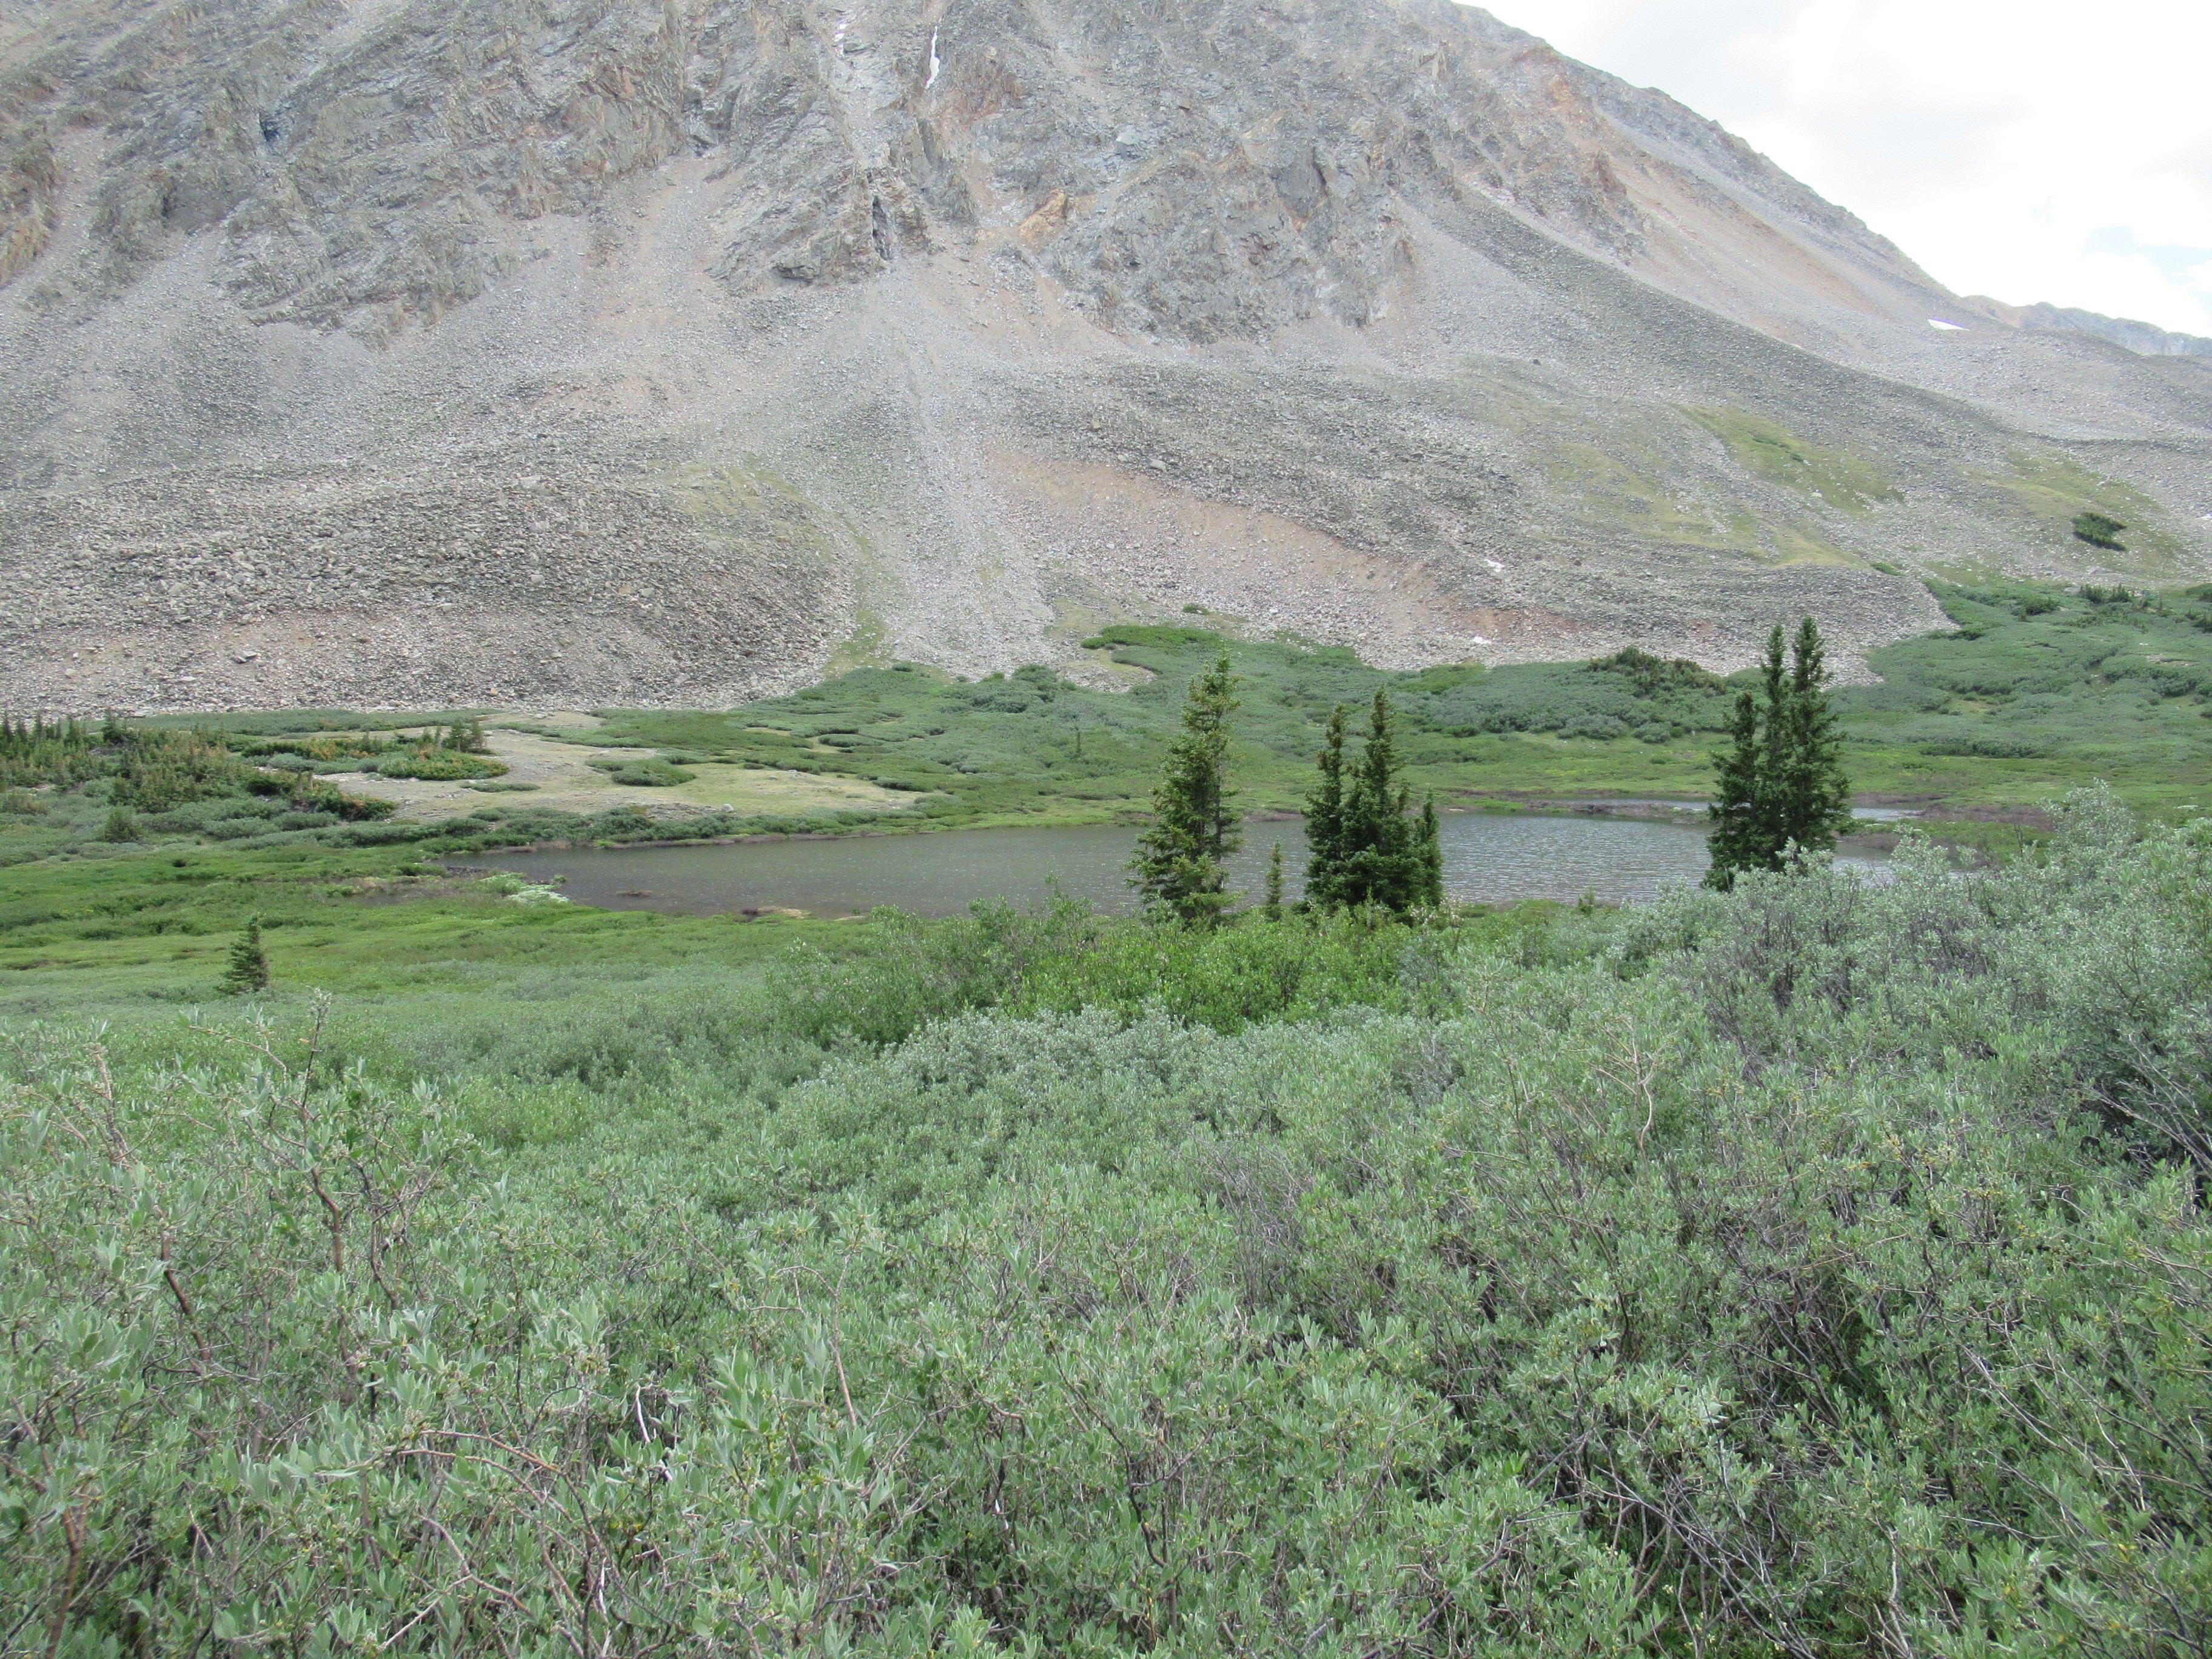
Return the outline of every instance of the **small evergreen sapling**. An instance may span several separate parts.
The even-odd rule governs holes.
[[[258,916],[249,918],[245,928],[230,949],[227,968],[219,988],[225,995],[239,995],[268,989],[270,977]]]
[[[1227,656],[1193,680],[1182,716],[1182,730],[1171,743],[1153,799],[1154,822],[1140,836],[1130,864],[1132,884],[1143,895],[1152,915],[1191,925],[1210,926],[1218,921],[1232,900],[1223,886],[1226,860],[1242,840],[1226,777],[1229,720],[1238,704]]]
[[[1431,908],[1441,908],[1443,902],[1443,862],[1439,820],[1431,795],[1425,799],[1416,829],[1415,848],[1418,863],[1416,893],[1418,902]]]
[[[1759,705],[1752,690],[1739,692],[1729,720],[1728,748],[1716,755],[1717,791],[1711,813],[1713,826],[1708,836],[1711,865],[1705,884],[1723,891],[1732,885],[1735,872],[1760,865],[1766,832],[1759,817]]]
[[[1276,920],[1281,915],[1284,884],[1284,871],[1282,845],[1279,841],[1272,847],[1267,872],[1262,912],[1268,920]]]

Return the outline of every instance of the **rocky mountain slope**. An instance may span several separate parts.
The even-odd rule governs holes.
[[[726,702],[890,655],[975,672],[1045,659],[1086,672],[1080,641],[1104,618],[1185,614],[1354,645],[1379,664],[1576,656],[1632,642],[1733,665],[1778,617],[1815,610],[1850,653],[1936,622],[1914,568],[2178,578],[2212,563],[2212,363],[2043,325],[1947,294],[1889,244],[1687,109],[1577,64],[1477,9],[1413,0],[44,0],[0,19],[0,696],[9,707]],[[2087,506],[2128,522],[2128,554],[2099,553],[2068,534]]]
[[[2073,307],[2062,307],[2045,303],[2014,307],[1984,296],[1970,296],[1966,303],[2000,322],[2021,328],[2077,332],[2112,342],[2139,355],[2212,357],[2212,338],[2171,331],[2140,320],[2112,318]]]

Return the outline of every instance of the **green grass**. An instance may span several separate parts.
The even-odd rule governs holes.
[[[688,826],[617,812],[589,820],[490,793],[472,819],[433,832],[421,827],[318,828],[324,840],[429,837],[428,851],[557,839],[601,841],[683,835],[1098,823],[1140,817],[1191,676],[1224,650],[1241,683],[1233,771],[1248,811],[1296,810],[1332,707],[1363,704],[1379,684],[1393,692],[1412,787],[1461,805],[1610,795],[1701,801],[1733,689],[1707,679],[1658,686],[1582,662],[1377,672],[1346,650],[1286,639],[1245,640],[1197,626],[1108,628],[1090,642],[1102,668],[1132,685],[1125,691],[1086,689],[1039,666],[969,683],[914,665],[855,669],[804,691],[724,711],[605,710],[592,744],[635,749],[638,776],[661,780],[698,761],[861,779],[921,799],[895,817],[855,808],[786,818],[707,817]],[[2201,589],[2105,605],[2053,585],[1987,581],[1931,585],[1958,627],[1876,650],[1871,661],[1882,683],[1838,690],[1850,775],[1862,799],[1907,799],[1965,818],[2023,810],[2063,789],[2105,778],[2134,806],[2165,814],[2212,796],[2212,603]],[[47,793],[41,811],[0,813],[0,863],[50,854],[96,831],[105,815],[95,783],[78,807]],[[205,802],[169,828],[229,837],[282,838],[280,802],[257,808]],[[237,732],[249,749],[301,733],[346,730],[333,715],[233,715],[207,726]]]
[[[467,876],[451,876],[410,848],[205,848],[174,843],[45,860],[10,869],[0,905],[0,1012],[58,1015],[143,1004],[185,1005],[210,999],[230,941],[248,915],[258,915],[279,992],[374,993],[398,984],[428,990],[468,988],[505,974],[584,962],[639,971],[708,964],[740,969],[790,942],[834,927],[787,918],[682,918],[564,905],[518,906]]]
[[[1875,462],[1851,451],[1815,446],[1771,421],[1732,408],[1697,408],[1686,412],[1724,444],[1739,466],[1770,482],[1814,496],[1849,513],[1863,514],[1878,503],[1899,500],[1895,486]]]
[[[1993,583],[1977,586],[1932,585],[1956,630],[1899,642],[1871,655],[1882,685],[1844,690],[1837,699],[1850,739],[1848,763],[1856,788],[1966,808],[2030,806],[2064,787],[2103,778],[2136,807],[2164,815],[2212,799],[2212,589],[2100,604],[2046,584]]]
[[[1116,627],[1096,637],[1102,655],[1152,677],[1126,694],[1085,690],[1036,668],[969,684],[908,665],[849,673],[801,693],[722,714],[611,710],[598,740],[857,777],[937,796],[918,816],[930,823],[1086,823],[1140,813],[1190,676],[1225,649],[1242,684],[1234,765],[1246,805],[1255,810],[1294,809],[1302,800],[1329,709],[1388,684],[1400,708],[1411,784],[1446,801],[1608,795],[1703,799],[1730,692],[1714,687],[1640,695],[1626,678],[1575,663],[1382,673],[1343,649],[1228,637],[1203,629]],[[1933,585],[1958,628],[1876,650],[1870,660],[1883,684],[1837,691],[1853,785],[1863,796],[1906,798],[1964,812],[2030,807],[2054,793],[2104,778],[2135,806],[2165,813],[2212,796],[2212,601],[2199,590],[2106,605],[2052,584]]]
[[[2174,573],[2189,568],[2185,546],[2161,526],[2162,512],[2155,500],[2130,485],[2100,476],[2068,457],[2021,453],[2010,456],[2008,471],[1987,477],[1997,495],[2038,524],[2054,550],[2082,550],[2072,532],[2076,515],[2091,511],[2116,520],[2129,526],[2120,538],[2124,546],[2109,562],[2116,568],[2152,574]]]
[[[738,763],[842,775],[933,796],[915,816],[937,825],[1103,822],[1142,813],[1191,676],[1225,650],[1240,682],[1232,764],[1244,806],[1254,811],[1294,809],[1302,802],[1331,708],[1365,703],[1378,684],[1389,687],[1404,718],[1403,738],[1413,787],[1451,800],[1488,793],[1609,792],[1699,795],[1708,765],[1697,721],[1717,730],[1723,700],[1714,695],[1692,709],[1636,697],[1626,679],[1577,664],[1486,671],[1476,665],[1390,674],[1366,666],[1350,651],[1282,640],[1244,641],[1200,628],[1117,626],[1096,637],[1096,648],[1115,664],[1146,676],[1128,692],[1091,691],[1036,667],[966,683],[911,665],[854,672],[800,693],[724,713],[610,710],[592,738]],[[1613,742],[1520,726],[1548,720],[1570,731],[1583,716],[1598,731],[1665,725],[1664,742]]]

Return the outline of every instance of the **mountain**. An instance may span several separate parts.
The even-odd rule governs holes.
[[[2020,328],[2075,331],[2111,342],[2138,355],[2212,357],[2212,338],[2171,331],[2143,321],[2113,318],[2077,308],[2057,307],[2045,303],[2014,308],[1984,296],[1971,296],[1966,303],[2001,322]]]
[[[1688,109],[1571,62],[1483,12],[1430,0],[44,0],[0,25],[0,704],[137,708],[334,703],[720,703],[891,656],[972,673],[1042,660],[1094,674],[1083,638],[1108,618],[1183,617],[1354,645],[1376,663],[1574,657],[1627,644],[1741,665],[1776,618],[1816,611],[1846,657],[1940,620],[1913,570],[2178,578],[2212,564],[2212,364],[2008,319],[1945,292],[1890,244]],[[2093,506],[2129,524],[2124,555],[2073,540],[2072,514]]]

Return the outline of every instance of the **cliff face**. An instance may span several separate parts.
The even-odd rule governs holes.
[[[1240,625],[1352,643],[1381,662],[1576,654],[1630,641],[1733,664],[1781,613],[1815,608],[1853,650],[1930,623],[1925,596],[1882,564],[2090,569],[2065,523],[2093,503],[2136,526],[2135,563],[2179,574],[2206,563],[2211,367],[2021,321],[1948,295],[1890,246],[1691,112],[1576,64],[1481,12],[1437,3],[958,0],[850,5],[482,0],[133,4],[59,0],[0,27],[0,702],[139,707],[313,702],[720,702],[810,678],[837,661],[896,654],[972,671],[1046,659],[1080,669],[1079,639],[1102,619],[1205,608]]]

